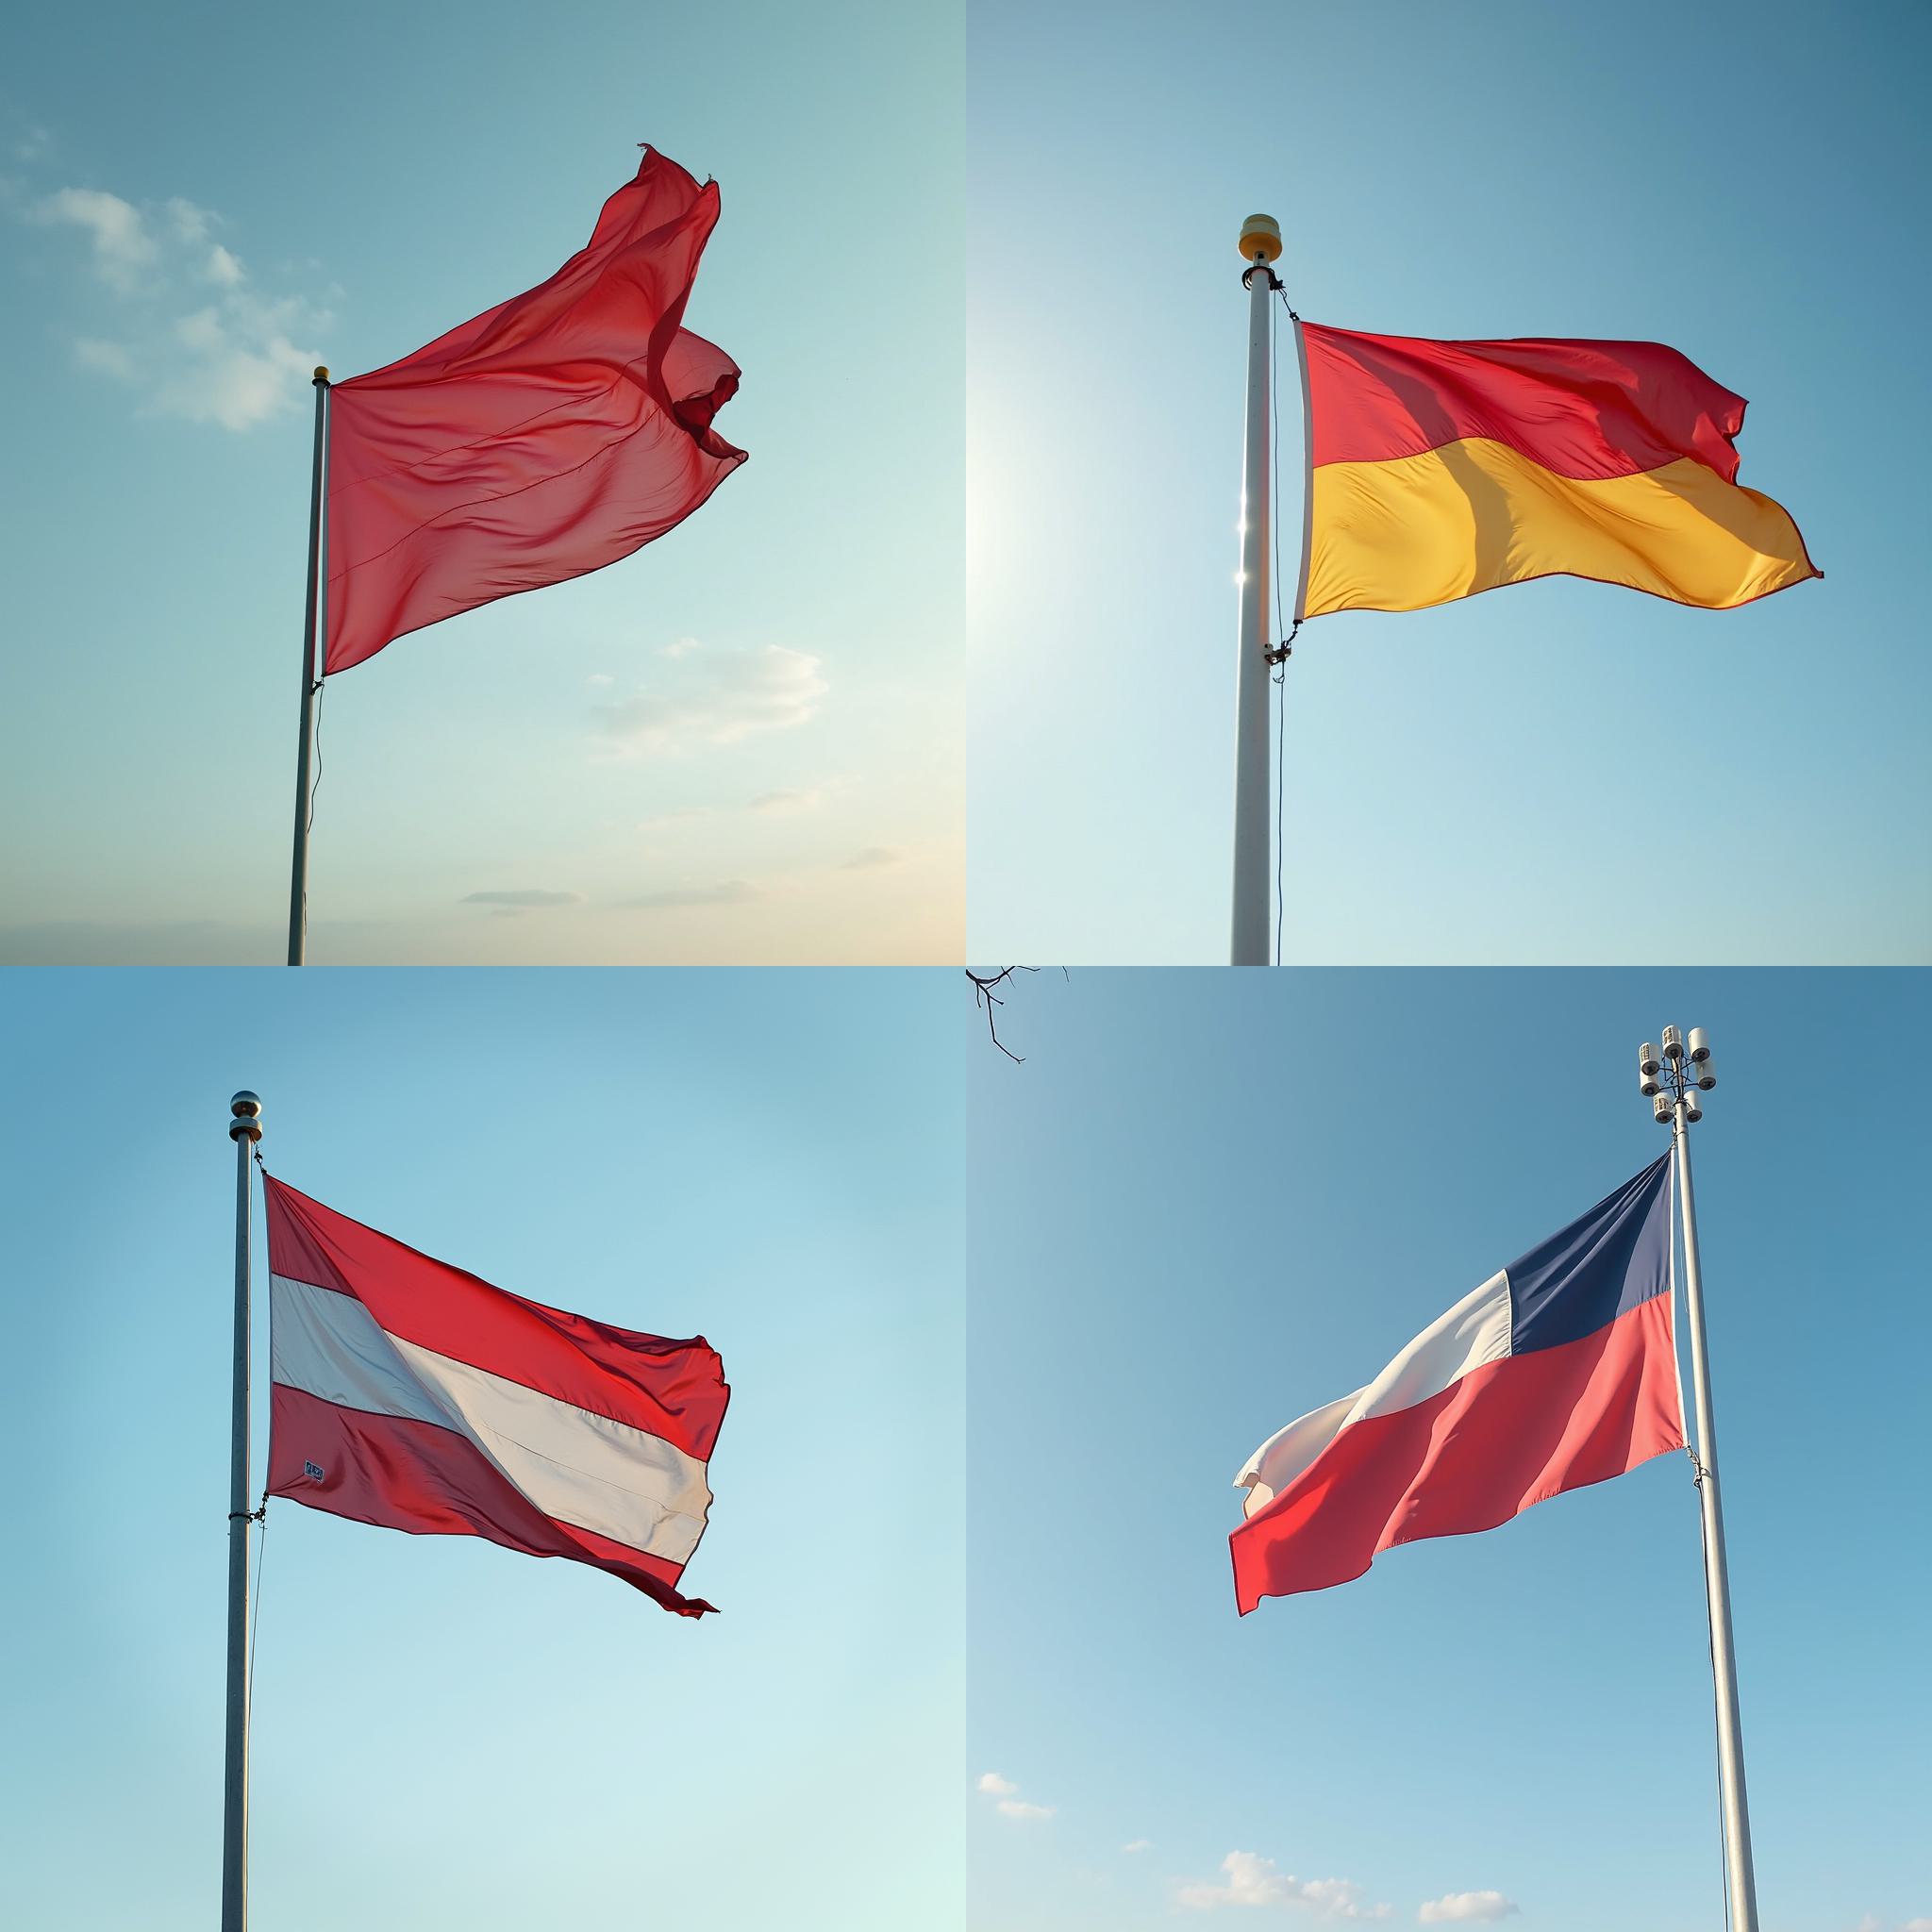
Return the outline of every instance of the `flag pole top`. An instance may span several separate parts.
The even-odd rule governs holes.
[[[329,382],[329,369],[325,365],[318,365],[313,369],[312,383],[318,386],[327,386]]]
[[[232,1120],[229,1129],[231,1141],[244,1139],[257,1143],[262,1136],[261,1114],[261,1102],[257,1094],[244,1091],[235,1094],[231,1100]]]
[[[1244,261],[1273,263],[1283,252],[1279,226],[1274,218],[1264,214],[1255,214],[1247,218],[1242,226],[1240,242],[1240,251]]]

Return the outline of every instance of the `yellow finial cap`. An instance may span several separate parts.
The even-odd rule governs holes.
[[[1255,214],[1246,219],[1242,226],[1240,247],[1242,258],[1251,263],[1258,259],[1272,264],[1283,253],[1279,225],[1273,218],[1263,214]]]
[[[313,372],[312,382],[319,384],[326,384],[329,379],[329,369],[325,365],[317,365]]]

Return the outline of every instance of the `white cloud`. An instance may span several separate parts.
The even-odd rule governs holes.
[[[1152,1841],[1142,1839],[1137,1839],[1126,1843],[1121,1848],[1124,1854],[1137,1854],[1152,1848]]]
[[[478,891],[466,895],[462,903],[489,906],[505,914],[582,904],[581,895],[570,891],[550,891],[540,889]]]
[[[143,411],[241,430],[301,406],[319,356],[308,343],[327,327],[330,318],[300,297],[267,298],[253,291],[241,258],[212,236],[222,217],[178,196],[145,209],[103,190],[64,188],[42,199],[30,210],[37,221],[81,229],[89,237],[93,274],[116,292],[118,324],[112,338],[91,332],[76,336],[72,346],[76,365],[138,391]]]
[[[841,870],[856,871],[893,867],[904,862],[905,855],[897,849],[879,846],[874,846],[863,849],[842,863]]]
[[[75,339],[73,346],[75,362],[81,368],[110,375],[120,380],[131,382],[137,379],[136,368],[130,351],[121,343],[82,337]]]
[[[975,1788],[981,1792],[995,1799],[995,1809],[1000,1815],[1021,1822],[1043,1820],[1055,1815],[1054,1807],[1023,1800],[1017,1795],[1019,1787],[995,1772],[987,1772],[977,1779]]]
[[[141,210],[118,195],[99,190],[64,188],[42,199],[35,212],[41,222],[76,226],[90,234],[94,273],[121,294],[133,294],[158,259],[159,249]]]
[[[757,794],[750,802],[749,810],[763,814],[790,814],[815,809],[822,801],[823,793],[818,790],[792,790],[781,789]]]
[[[154,387],[151,399],[158,411],[199,422],[216,422],[232,430],[242,430],[289,408],[311,376],[316,353],[297,345],[286,331],[297,323],[297,303],[262,303],[240,294],[178,319],[174,325],[175,365]]]
[[[711,905],[733,905],[753,902],[764,896],[756,887],[744,880],[730,880],[712,885],[673,888],[649,892],[620,902],[626,908],[648,910],[669,909]]]
[[[601,673],[590,674],[586,681],[588,685],[593,688],[607,688],[615,684],[615,678],[610,674]]]
[[[1224,1907],[1283,1906],[1303,1908],[1317,1917],[1346,1920],[1386,1919],[1391,1909],[1386,1904],[1368,1908],[1361,1904],[1361,1887],[1341,1879],[1301,1880],[1280,1871],[1274,1861],[1251,1853],[1235,1851],[1223,1859],[1224,1883],[1202,1882],[1180,1887],[1175,1901],[1185,1908],[1208,1910]]]
[[[828,689],[817,657],[776,644],[749,647],[707,647],[685,639],[665,652],[676,668],[661,673],[645,691],[596,707],[601,730],[621,757],[658,757],[681,754],[699,747],[730,745],[763,732],[794,728],[809,721]]]
[[[638,822],[636,829],[641,833],[654,832],[668,824],[710,817],[712,812],[710,808],[695,806],[683,806],[657,813]]]
[[[192,243],[197,243],[207,240],[211,227],[219,222],[219,217],[182,197],[171,197],[163,206],[174,231],[179,240]]]
[[[1468,1922],[1492,1923],[1517,1914],[1521,1911],[1517,1904],[1497,1890],[1486,1890],[1448,1894],[1422,1905],[1417,1915],[1421,1924],[1434,1924]]]

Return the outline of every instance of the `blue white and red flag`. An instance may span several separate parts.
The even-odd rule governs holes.
[[[1401,1543],[1493,1528],[1547,1497],[1610,1478],[1686,1443],[1673,1329],[1670,1156],[1664,1156],[1588,1212],[1477,1287],[1407,1345],[1371,1384],[1292,1422],[1258,1448],[1235,1479],[1246,1492],[1246,1519],[1230,1536],[1239,1608],[1244,1615],[1264,1597],[1324,1589],[1361,1575],[1378,1553]]]

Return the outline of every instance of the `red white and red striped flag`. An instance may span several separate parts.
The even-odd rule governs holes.
[[[678,1592],[682,1572],[704,1532],[710,1496],[706,1467],[729,1398],[719,1357],[701,1337],[680,1341],[629,1331],[518,1297],[357,1223],[265,1175],[271,1279],[272,1419],[268,1492],[356,1520],[417,1534],[473,1534],[532,1556],[567,1557],[611,1572],[676,1613],[696,1617],[716,1607]]]

